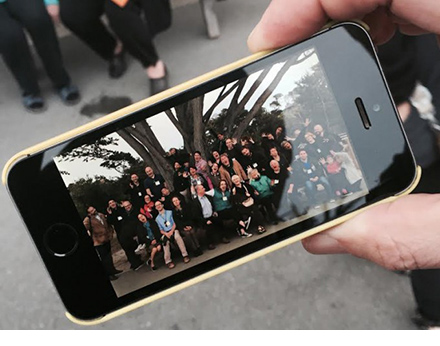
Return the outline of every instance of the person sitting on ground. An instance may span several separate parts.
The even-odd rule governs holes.
[[[190,258],[189,257],[183,240],[178,229],[177,228],[173,218],[171,210],[165,210],[163,205],[161,201],[155,201],[155,207],[158,212],[158,216],[156,218],[156,222],[162,235],[161,239],[162,245],[163,243],[165,265],[167,265],[169,269],[173,269],[176,265],[172,262],[171,255],[170,242],[176,243],[182,255],[184,264],[190,262]]]
[[[334,159],[332,155],[328,155],[326,160],[322,160],[321,164],[323,165],[327,173],[328,180],[333,188],[334,192],[338,197],[342,195],[343,196],[349,195],[350,184],[346,178],[345,173],[340,164],[336,161]]]
[[[276,224],[278,220],[275,213],[275,207],[273,201],[273,197],[274,193],[272,190],[272,180],[265,175],[260,175],[258,169],[252,169],[249,174],[249,184],[259,193],[256,197],[258,203],[263,207],[268,221]]]
[[[150,222],[147,219],[144,214],[139,214],[138,219],[140,222],[138,229],[138,237],[139,245],[138,249],[142,250],[146,247],[149,255],[149,259],[147,260],[147,264],[153,271],[157,269],[154,262],[155,255],[163,249],[159,241],[160,237],[160,233],[154,231],[158,229],[151,226]]]
[[[157,216],[157,212],[154,205],[154,201],[152,200],[151,196],[147,194],[147,195],[144,196],[144,204],[140,209],[140,213],[146,216],[148,218],[146,219],[153,220]]]
[[[194,213],[196,222],[198,227],[204,229],[206,232],[206,236],[209,250],[216,249],[214,244],[218,241],[219,237],[223,243],[228,243],[230,242],[226,236],[224,228],[223,229],[222,224],[218,218],[218,214],[214,209],[213,200],[211,196],[206,195],[206,191],[204,185],[196,185],[196,197],[194,200]]]
[[[319,188],[319,185],[321,185],[327,195],[328,200],[332,200],[332,195],[331,191],[333,191],[326,177],[321,164],[314,158],[308,156],[308,152],[304,149],[299,152],[300,159],[296,161],[296,170],[300,174],[302,179],[305,183],[307,196],[309,201],[310,206],[314,206],[318,208],[316,197],[316,193]]]
[[[222,164],[219,170],[221,178],[227,181],[229,189],[230,188],[232,188],[233,184],[231,178],[234,175],[238,175],[242,181],[247,180],[247,176],[240,163],[236,160],[232,160],[232,164],[229,157],[228,158],[228,154],[225,153],[221,155],[221,162]]]
[[[110,280],[117,280],[117,275],[123,272],[115,268],[111,251],[111,241],[113,233],[113,229],[108,223],[104,215],[104,214],[98,212],[92,205],[87,208],[87,215],[83,221],[85,227],[88,233],[92,238],[94,247],[97,252],[105,270]]]
[[[191,208],[191,204],[187,203],[183,203],[176,195],[172,199],[173,208],[172,213],[178,229],[179,229],[184,237],[190,245],[193,252],[195,257],[197,257],[203,254],[198,240],[197,231],[195,227],[195,224],[193,212]]]
[[[237,208],[239,213],[245,218],[247,218],[249,224],[250,222],[257,225],[257,230],[259,234],[266,232],[266,230],[263,224],[264,217],[259,210],[256,201],[256,197],[260,194],[252,186],[247,183],[241,181],[240,177],[237,175],[232,176],[232,181],[234,185],[232,189],[232,200],[234,204]]]
[[[247,238],[252,236],[252,234],[246,232],[246,224],[244,221],[244,219],[232,205],[231,196],[231,192],[227,185],[226,180],[220,180],[219,187],[212,190],[206,192],[206,195],[211,196],[213,200],[214,211],[217,213],[218,217],[222,222],[224,228],[226,223],[230,220],[234,221],[238,235],[243,238]]]

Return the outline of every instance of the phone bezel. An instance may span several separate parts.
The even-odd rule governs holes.
[[[364,29],[356,24],[339,25],[316,35],[311,39],[270,54],[265,57],[158,102],[145,109],[138,110],[108,124],[66,140],[58,145],[20,160],[10,169],[7,179],[8,187],[64,303],[69,313],[78,318],[88,320],[97,318],[207,272],[301,233],[306,230],[348,214],[353,211],[404,191],[413,183],[416,171],[414,159],[406,141],[402,126],[391,99],[383,76],[378,67],[374,47]],[[57,258],[49,254],[42,243],[43,231],[55,223],[67,223],[79,230],[83,229],[82,222],[57,169],[52,160],[59,152],[85,143],[157,113],[183,101],[198,96],[203,91],[210,91],[259,69],[265,65],[282,59],[293,51],[298,52],[312,46],[316,48],[330,84],[343,114],[349,114],[351,108],[356,114],[350,118],[344,117],[359,159],[367,177],[370,194],[330,212],[307,220],[218,257],[127,295],[117,298],[105,274],[89,238],[85,232],[79,232],[79,245],[74,255],[63,258]],[[369,114],[373,127],[368,132],[364,129],[354,101],[356,97],[362,97],[366,105],[381,104],[381,111]],[[349,57],[342,55],[348,35],[364,49],[354,48]],[[400,155],[398,167],[387,173],[384,162],[389,162],[394,155]],[[368,165],[372,150],[382,169]],[[386,137],[388,146],[384,149],[376,139]],[[52,206],[51,218],[47,217],[46,209],[48,205]],[[373,126],[380,115],[381,127]],[[336,81],[344,92],[334,89]],[[394,114],[384,118],[383,114]],[[352,130],[358,127],[361,131]],[[25,182],[22,177],[28,177]],[[31,202],[38,199],[38,203]]]

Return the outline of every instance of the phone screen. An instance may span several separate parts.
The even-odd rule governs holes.
[[[54,160],[109,278],[116,295],[120,297],[190,269],[207,261],[274,234],[286,228],[349,203],[369,193],[362,167],[317,50],[312,46],[289,57],[272,63],[224,85],[213,86],[211,90],[133,124],[56,156]]]

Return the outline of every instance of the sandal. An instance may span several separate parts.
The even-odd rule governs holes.
[[[183,262],[186,263],[190,262],[190,258],[187,256],[186,255],[183,259]]]
[[[175,266],[176,265],[172,262],[168,263],[167,265],[169,269],[173,269]]]

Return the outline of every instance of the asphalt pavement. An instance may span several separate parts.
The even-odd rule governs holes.
[[[101,329],[414,329],[409,319],[415,307],[409,279],[362,260],[347,255],[315,256],[307,253],[300,244],[295,244],[251,262],[94,328]],[[78,106],[64,107],[53,92],[45,74],[41,70],[41,84],[49,109],[41,115],[28,114],[21,106],[18,88],[2,62],[0,62],[0,166],[4,165],[8,158],[20,150],[85,123],[104,114],[96,114],[93,107],[105,97],[109,100],[130,100],[135,102],[148,96],[148,81],[138,63],[132,59],[127,74],[117,82],[108,78],[105,64],[73,36],[65,36],[61,41],[66,65],[83,96],[83,100]],[[73,324],[65,318],[63,306],[45,269],[5,189],[0,188],[0,224],[4,225],[0,237],[0,274],[0,329],[89,329]],[[175,9],[173,28],[157,37],[158,50],[169,68],[171,84],[175,85],[249,54],[246,45],[246,39],[268,4],[268,0],[233,0],[216,3],[222,33],[218,40],[207,40],[198,4]]]

